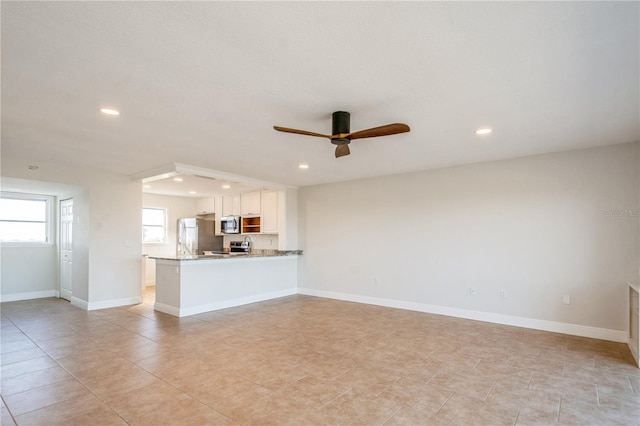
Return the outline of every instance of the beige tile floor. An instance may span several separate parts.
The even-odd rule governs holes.
[[[141,305],[87,312],[58,299],[42,299],[1,304],[2,425],[108,425],[112,424],[159,425],[241,424],[246,425],[368,425],[479,424],[485,425],[540,424],[640,424],[640,370],[634,366],[627,347],[621,344],[420,313],[304,296],[294,296],[180,319],[152,311],[153,291],[148,291]]]

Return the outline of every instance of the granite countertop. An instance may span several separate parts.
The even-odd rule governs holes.
[[[204,255],[171,256],[148,256],[152,259],[165,260],[177,260],[181,261],[186,260],[202,260],[231,259],[236,258],[240,259],[251,258],[276,257],[302,255],[303,251],[301,250],[264,250],[256,249],[258,250],[253,250],[248,254],[237,253],[229,254],[231,253]]]

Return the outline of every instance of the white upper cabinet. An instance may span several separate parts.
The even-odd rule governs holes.
[[[209,214],[214,213],[215,208],[215,204],[214,197],[207,197],[209,198],[204,198],[196,200],[196,214],[200,215],[203,214]]]
[[[240,215],[241,205],[241,199],[240,195],[235,195],[231,197],[232,199],[232,215]]]
[[[222,216],[235,216],[240,215],[240,195],[232,195],[230,196],[224,196],[222,206]]]
[[[261,215],[261,191],[255,191],[241,194],[241,215]]]
[[[215,235],[222,235],[221,228],[221,219],[223,215],[223,196],[216,196],[214,205],[215,221],[215,229],[214,231]]]
[[[262,194],[262,233],[278,233],[278,191],[264,191]]]

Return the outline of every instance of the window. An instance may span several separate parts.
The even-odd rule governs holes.
[[[166,209],[158,208],[142,208],[142,243],[166,243],[167,234],[166,229],[167,220]]]
[[[52,244],[52,201],[53,197],[49,196],[17,193],[3,192],[0,201],[0,242],[5,243],[23,245],[35,245]]]

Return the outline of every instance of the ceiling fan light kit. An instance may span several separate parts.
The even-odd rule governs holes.
[[[332,114],[332,135],[326,135],[308,131],[274,126],[275,130],[283,132],[319,137],[324,137],[330,139],[331,143],[336,145],[335,156],[337,158],[351,154],[350,153],[349,145],[352,139],[357,139],[390,135],[407,132],[411,131],[408,125],[401,123],[395,123],[377,127],[354,132],[350,132],[350,113],[342,111],[337,111]]]

